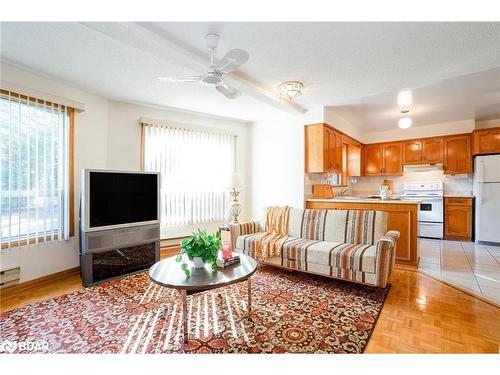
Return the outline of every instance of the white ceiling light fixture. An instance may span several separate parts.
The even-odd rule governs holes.
[[[412,91],[408,90],[405,90],[398,93],[397,101],[398,103],[398,107],[402,109],[403,110],[408,110],[408,108],[412,106],[413,102],[413,98]]]
[[[280,84],[279,89],[280,96],[286,98],[291,101],[295,98],[301,95],[302,95],[303,87],[303,83],[299,81],[287,81]]]
[[[403,129],[407,129],[411,127],[412,123],[412,119],[409,117],[404,117],[400,119],[398,123],[399,128]]]

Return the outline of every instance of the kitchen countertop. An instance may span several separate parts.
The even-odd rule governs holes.
[[[396,198],[385,200],[378,198],[348,197],[350,198],[307,198],[306,201],[315,202],[324,202],[347,203],[367,203],[378,204],[376,203],[383,204],[405,204],[414,205],[418,204],[422,201],[418,199],[410,200],[412,201],[406,200],[401,200]]]
[[[474,198],[474,196],[470,194],[464,193],[452,193],[448,194],[444,194],[444,197],[447,198],[447,197],[452,198]]]

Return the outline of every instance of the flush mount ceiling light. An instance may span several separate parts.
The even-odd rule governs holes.
[[[413,101],[412,92],[409,90],[405,90],[400,92],[399,92],[397,97],[398,107],[402,109],[402,110],[407,109],[412,106]]]
[[[404,129],[408,129],[412,124],[412,119],[409,117],[404,117],[400,119],[398,123],[399,128]]]
[[[280,96],[286,98],[291,101],[302,94],[303,87],[303,83],[299,81],[288,81],[281,83],[279,86],[279,90]]]

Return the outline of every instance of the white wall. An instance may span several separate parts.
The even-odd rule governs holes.
[[[303,115],[295,115],[278,114],[263,121],[258,121],[252,124],[251,140],[252,144],[251,173],[252,187],[252,219],[261,218],[263,207],[278,205],[286,205],[294,207],[303,207],[304,203],[304,124],[320,123],[324,121],[323,108],[313,108]]]
[[[475,126],[478,129],[482,129],[496,127],[500,127],[500,118],[496,118],[496,119],[485,120],[481,121],[476,121]]]
[[[331,107],[324,107],[324,122],[332,126],[348,135],[353,138],[363,143],[364,132],[358,128],[341,116]]]
[[[448,135],[452,134],[469,133],[474,129],[475,125],[474,119],[469,119],[461,121],[441,123],[432,124],[424,126],[415,126],[404,130],[397,127],[391,130],[374,132],[365,132],[362,137],[362,143],[375,143],[389,141],[393,141],[409,139]]]
[[[230,130],[238,135],[237,168],[247,188],[242,194],[244,205],[242,219],[246,219],[250,208],[251,191],[250,172],[250,154],[249,125],[183,111],[166,110],[150,107],[120,103],[87,93],[70,85],[19,67],[2,62],[1,67],[1,79],[21,86],[84,103],[86,110],[75,114],[75,228],[77,228],[79,196],[80,192],[80,169],[87,168],[118,169],[136,170],[140,168],[140,128],[137,122],[141,116],[150,117],[207,127]],[[68,241],[54,242],[4,250],[0,252],[0,268],[21,267],[21,282],[30,280],[78,266],[79,262],[78,238],[74,237]]]

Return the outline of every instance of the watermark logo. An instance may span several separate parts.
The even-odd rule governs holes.
[[[0,353],[14,353],[17,349],[21,352],[37,352],[48,351],[49,347],[49,343],[45,340],[29,341],[16,341],[4,340],[0,345]]]
[[[17,344],[18,343],[7,340],[6,340],[0,344],[0,352],[5,352],[12,353],[15,351],[17,347]]]

